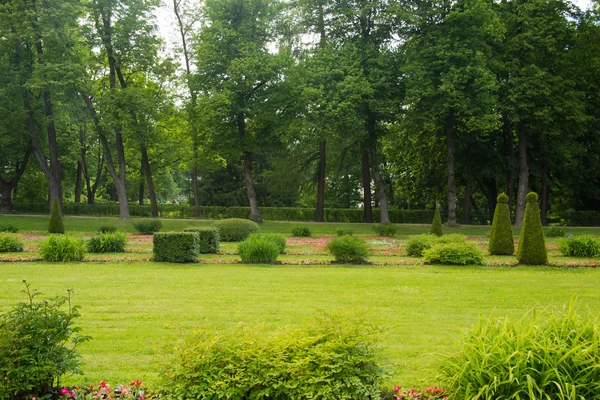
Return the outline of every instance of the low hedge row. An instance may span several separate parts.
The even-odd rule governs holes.
[[[219,230],[215,227],[197,227],[193,228],[187,228],[182,231],[187,232],[191,232],[196,233],[199,237],[199,252],[202,254],[219,253],[220,249],[220,241]]]

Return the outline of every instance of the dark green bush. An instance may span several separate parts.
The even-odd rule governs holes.
[[[424,250],[423,255],[424,261],[431,264],[458,265],[480,265],[483,263],[484,257],[483,253],[475,244],[466,242],[464,243],[437,243],[433,245],[428,249]]]
[[[586,234],[575,236],[570,235],[568,238],[564,238],[559,241],[559,250],[563,256],[578,257],[596,257],[600,256],[600,240],[592,237]]]
[[[248,238],[259,237],[263,239],[271,241],[277,245],[279,249],[280,254],[284,253],[286,246],[286,240],[284,236],[279,234],[251,234]]]
[[[124,252],[126,244],[126,235],[122,232],[115,232],[113,233],[101,233],[95,236],[90,238],[87,242],[87,246],[88,252],[93,253],[103,253]]]
[[[431,247],[435,244],[440,244],[457,243],[462,244],[466,243],[466,237],[461,234],[454,234],[444,235],[439,237],[432,234],[424,234],[410,237],[406,243],[406,247],[407,255],[411,257],[423,257],[423,252]]]
[[[430,233],[435,235],[438,236],[442,236],[443,232],[442,227],[442,223],[440,205],[438,204],[437,203],[433,219],[431,228]]]
[[[330,253],[334,258],[336,262],[349,263],[363,263],[367,262],[368,256],[368,247],[365,241],[359,237],[346,235],[334,238],[328,243],[327,248]]]
[[[16,233],[18,232],[18,228],[11,224],[6,224],[8,225],[0,225],[0,233],[4,232],[9,233]]]
[[[134,228],[141,234],[153,234],[160,231],[163,225],[161,221],[155,219],[153,220],[143,220],[133,223]]]
[[[276,261],[280,253],[280,249],[277,243],[271,240],[261,237],[258,233],[250,236],[238,245],[238,252],[243,263],[271,263]]]
[[[259,225],[256,222],[245,219],[234,218],[230,219],[227,219],[214,222],[214,226],[219,230],[220,240],[224,242],[239,242],[244,240],[252,233],[260,233]]]
[[[52,234],[64,234],[65,232],[64,226],[63,219],[59,205],[58,199],[55,197],[50,216],[48,232]]]
[[[517,259],[521,264],[532,265],[543,265],[547,263],[547,253],[545,245],[544,235],[540,215],[540,211],[537,203],[538,195],[533,192],[529,192],[526,197],[526,205],[524,217],[520,233],[519,245],[517,249]]]
[[[544,235],[547,237],[564,237],[565,235],[565,230],[561,228],[557,227],[549,227],[551,228],[544,229]]]
[[[349,236],[353,235],[353,232],[350,230],[348,230],[342,229],[341,228],[336,230],[336,235],[338,236],[351,235]]]
[[[75,319],[80,316],[76,307],[62,311],[69,298],[63,296],[43,301],[37,301],[38,292],[29,290],[29,285],[26,285],[27,302],[21,303],[4,314],[0,314],[0,398],[11,400],[39,398],[47,400],[55,388],[55,384],[65,374],[80,373],[80,357],[76,349],[77,345],[87,340],[87,337],[79,335],[80,329],[74,326]]]
[[[98,231],[101,233],[114,233],[117,231],[117,227],[113,225],[102,225],[104,226],[100,226]]]
[[[462,340],[458,352],[448,357],[441,365],[442,378],[452,399],[548,399],[557,400],[598,399],[600,391],[600,326],[596,318],[577,316],[572,305],[566,312],[547,309],[541,312],[532,311],[519,321],[513,321],[507,318],[480,320],[478,325]]]
[[[498,196],[492,226],[488,250],[491,255],[514,255],[514,240],[512,230],[510,212],[508,204],[508,196],[503,193]]]
[[[380,388],[385,374],[372,335],[366,330],[364,321],[357,321],[347,318],[324,318],[300,328],[289,328],[270,334],[258,329],[239,328],[230,333],[215,335],[214,330],[205,330],[176,348],[172,362],[163,369],[164,382],[163,391],[167,398],[204,400],[215,399],[331,400],[344,399],[380,400]]]
[[[307,226],[303,225],[297,225],[293,227],[292,231],[292,235],[295,237],[309,237],[311,236],[311,232],[309,228]]]
[[[195,232],[199,235],[200,247],[200,254],[209,254],[211,253],[218,254],[220,250],[220,241],[219,230],[215,227],[196,227],[192,228],[187,228],[182,231],[187,232]]]
[[[391,224],[387,224],[385,225],[377,225],[373,226],[373,229],[378,236],[389,237],[394,237],[397,231],[397,227],[395,225]]]
[[[184,263],[193,262],[198,262],[200,253],[200,237],[197,232],[168,232],[162,233],[158,232],[153,235],[153,261],[162,262]]]
[[[11,233],[0,233],[0,252],[19,252],[23,251],[24,243],[22,237],[19,235]]]
[[[85,244],[83,239],[67,235],[49,235],[40,245],[40,255],[44,261],[58,262],[73,261],[79,261],[83,260],[85,252]]]

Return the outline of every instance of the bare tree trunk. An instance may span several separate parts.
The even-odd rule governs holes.
[[[541,221],[543,226],[547,226],[547,216],[549,208],[549,187],[548,166],[547,155],[544,153],[542,163],[542,175],[541,200],[540,204],[541,210]]]
[[[447,128],[447,159],[448,181],[448,191],[447,195],[448,207],[448,219],[447,221],[449,225],[456,225],[456,185],[455,181],[454,160],[454,130],[451,128]]]
[[[194,212],[195,218],[200,218],[200,207],[199,196],[198,173],[198,169],[195,165],[192,169],[192,186],[193,190],[194,208]]]
[[[498,194],[497,186],[495,178],[486,179],[487,192],[488,212],[488,216],[490,223],[493,221],[493,216],[495,212]]]
[[[262,218],[258,209],[257,202],[256,193],[253,181],[253,156],[252,152],[244,152],[244,174],[251,211],[251,212],[248,218],[256,222],[260,223],[262,222]]]
[[[363,194],[363,222],[368,223],[373,223],[372,203],[371,194],[371,179],[370,175],[369,154],[367,150],[363,150],[362,155],[362,172]]]
[[[463,219],[462,224],[471,224],[470,217],[470,209],[472,193],[472,183],[473,179],[472,164],[472,160],[469,158],[467,162],[467,176],[465,190],[464,204],[463,215]]]
[[[523,221],[528,185],[529,170],[527,160],[527,153],[528,137],[526,129],[525,121],[521,120],[518,124],[517,128],[519,141],[519,178],[517,196],[517,204],[515,220],[515,226],[520,227]]]
[[[19,181],[26,169],[30,158],[31,152],[32,151],[28,149],[25,154],[22,163],[17,165],[16,168],[15,175],[10,179],[5,179],[0,176],[0,211],[12,211],[13,190],[16,190],[16,187]]]
[[[82,165],[81,161],[78,161],[76,172],[75,193],[74,203],[80,203],[81,199],[81,194],[83,189],[82,174]]]
[[[142,163],[145,173],[148,189],[151,206],[152,214],[153,219],[158,217],[158,208],[155,189],[154,187],[151,170],[146,147],[143,145],[141,146],[142,158]]]
[[[385,183],[381,177],[379,165],[377,161],[377,152],[374,147],[371,151],[371,160],[373,167],[373,173],[379,205],[380,213],[380,220],[381,224],[390,224],[390,221],[388,207],[388,200],[386,191],[386,187]]]
[[[140,179],[138,187],[138,204],[143,206],[144,202],[145,187],[144,183],[145,175],[145,170],[143,160],[140,163]]]
[[[514,155],[513,132],[512,127],[509,120],[507,116],[503,116],[504,124],[503,128],[504,132],[504,141],[505,149],[507,160],[508,167],[507,172],[507,194],[508,198],[509,210],[512,210],[513,203],[514,189]]]
[[[317,195],[317,199],[315,215],[315,222],[324,222],[324,214],[325,192],[325,181],[326,159],[326,139],[322,139],[320,142],[319,155],[318,180]]]

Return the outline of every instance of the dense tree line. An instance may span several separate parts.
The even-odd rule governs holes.
[[[149,202],[156,217],[160,201],[184,201],[198,209],[204,205],[250,205],[250,219],[261,221],[259,206],[315,206],[315,220],[322,221],[325,207],[363,207],[364,222],[373,222],[373,206],[379,209],[381,222],[389,222],[388,209],[425,209],[442,202],[449,223],[489,222],[499,192],[506,192],[516,226],[521,224],[528,190],[540,192],[542,220],[566,210],[600,210],[600,6],[585,12],[564,0],[444,0],[424,2],[413,0],[297,0],[207,0],[202,3],[176,0],[169,4],[179,42],[176,54],[169,54],[156,30],[158,0],[1,0],[0,11],[0,210],[10,210],[14,201],[119,202],[121,218],[129,217],[129,202]]]

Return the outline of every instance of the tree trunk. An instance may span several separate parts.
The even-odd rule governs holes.
[[[540,205],[541,211],[541,221],[543,226],[547,226],[547,215],[549,208],[549,185],[548,168],[547,155],[544,153],[542,163],[542,174],[541,201]]]
[[[379,165],[377,162],[377,153],[374,147],[371,151],[371,160],[373,167],[373,173],[376,189],[380,212],[380,224],[390,224],[390,221],[388,207],[388,200],[386,191],[386,187],[385,183],[381,177]]]
[[[528,137],[525,124],[525,121],[521,120],[518,124],[517,128],[519,141],[519,178],[517,194],[517,204],[515,220],[515,226],[520,227],[523,221],[528,185],[529,170],[527,160],[527,153]]]
[[[29,148],[25,153],[23,161],[20,165],[17,163],[15,174],[11,179],[4,179],[0,175],[0,211],[12,211],[12,202],[14,194],[19,181],[26,169],[30,159],[31,151]]]
[[[447,128],[447,159],[448,181],[448,191],[447,195],[448,205],[448,225],[456,225],[456,189],[454,165],[454,132],[452,128]]]
[[[152,217],[157,219],[158,215],[158,207],[156,198],[156,194],[153,182],[151,170],[146,147],[143,145],[141,146],[142,158],[142,163],[146,178],[151,206]]]
[[[318,181],[317,192],[317,199],[315,215],[315,222],[324,222],[324,214],[325,192],[326,151],[326,139],[322,139],[320,142],[319,153]]]
[[[74,203],[80,203],[81,199],[81,195],[83,187],[82,176],[82,165],[81,161],[78,161],[76,172],[75,193]]]
[[[253,153],[248,151],[244,152],[244,174],[248,197],[250,205],[251,212],[248,218],[258,223],[262,223],[262,218],[258,209],[257,202],[256,193],[253,181]]]
[[[369,155],[367,150],[363,150],[362,155],[362,172],[363,194],[363,222],[368,223],[373,223],[372,203],[371,194],[371,181],[370,174]]]
[[[514,187],[514,144],[512,127],[509,120],[507,116],[503,116],[504,124],[503,128],[504,132],[504,142],[507,161],[508,166],[507,171],[507,191],[506,193],[508,197],[509,210],[512,210],[513,205]]]
[[[463,219],[462,223],[467,225],[471,223],[470,218],[470,209],[472,193],[472,186],[473,178],[472,165],[472,161],[469,156],[467,163],[467,174],[465,190],[464,204],[463,215]]]
[[[488,207],[488,217],[491,224],[495,211],[497,201],[498,193],[497,186],[495,178],[487,178],[485,182],[487,189],[486,191]]]
[[[194,213],[196,219],[200,218],[200,207],[199,196],[198,173],[198,169],[195,165],[192,169],[192,184],[194,203]]]

